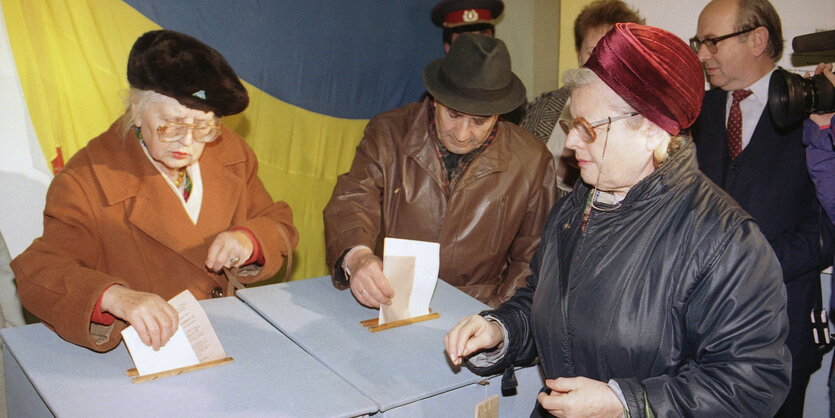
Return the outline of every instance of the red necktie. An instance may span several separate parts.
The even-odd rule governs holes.
[[[727,124],[728,145],[731,158],[734,159],[741,153],[742,147],[742,115],[740,107],[740,102],[752,94],[752,90],[736,90],[732,92],[732,102]]]

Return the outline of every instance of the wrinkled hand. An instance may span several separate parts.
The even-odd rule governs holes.
[[[444,338],[444,342],[446,350],[450,359],[454,365],[460,365],[463,359],[478,351],[499,346],[504,340],[504,336],[502,328],[497,322],[489,321],[479,315],[473,315],[464,318],[448,332]]]
[[[551,390],[550,395],[540,391],[537,401],[552,415],[560,417],[621,417],[623,412],[623,406],[616,394],[606,383],[583,377],[547,379],[545,383]]]
[[[833,74],[833,63],[819,63],[815,70],[815,75],[823,73],[832,85],[835,86],[835,74]],[[835,113],[817,114],[812,113],[809,117],[814,122],[819,126],[823,127],[830,124],[832,118]]]
[[[233,267],[242,263],[250,258],[252,254],[254,246],[248,235],[242,231],[237,230],[233,231],[226,231],[219,233],[209,248],[205,264],[208,269],[214,272],[219,272],[225,267]]]
[[[108,288],[103,294],[101,306],[101,310],[109,313],[129,323],[134,327],[142,342],[156,350],[165,345],[178,328],[178,313],[174,308],[158,295],[151,293],[136,291],[120,285],[115,285]]]
[[[383,273],[383,264],[379,257],[375,256],[372,251],[366,248],[361,248],[350,255],[350,259],[344,260],[352,273],[350,280],[350,285],[351,291],[355,298],[363,305],[373,308],[379,308],[382,304],[387,305],[391,305],[394,292]]]

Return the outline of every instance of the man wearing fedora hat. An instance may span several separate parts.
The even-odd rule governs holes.
[[[443,28],[444,52],[448,53],[452,44],[462,33],[473,33],[495,38],[495,21],[502,15],[504,8],[503,0],[442,0],[431,10],[431,21],[437,26]],[[501,118],[516,124],[520,123],[525,114],[525,109],[528,103],[525,99],[519,106],[507,112],[501,114]]]
[[[465,32],[452,46],[448,55],[430,63],[424,70],[424,84],[432,97],[380,114],[369,122],[349,172],[339,177],[331,199],[324,211],[327,258],[335,284],[341,288],[349,287],[359,303],[375,308],[390,303],[393,292],[382,272],[382,262],[373,250],[384,236],[438,242],[441,246],[439,277],[494,308],[510,297],[530,272],[528,264],[540,241],[540,234],[548,211],[555,200],[555,179],[553,159],[543,143],[518,126],[499,119],[498,115],[517,107],[525,98],[524,86],[511,70],[510,56],[502,40]]]

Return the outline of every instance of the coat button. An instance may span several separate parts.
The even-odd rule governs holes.
[[[218,298],[223,296],[223,293],[221,288],[220,287],[216,287],[211,290],[211,297],[214,298]]]

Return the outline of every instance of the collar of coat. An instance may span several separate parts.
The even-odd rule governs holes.
[[[148,183],[166,187],[153,192],[170,191],[164,181],[148,182],[149,178],[156,179],[159,173],[141,149],[141,145],[133,130],[129,130],[128,136],[121,137],[117,121],[106,132],[91,141],[86,147],[95,177],[105,195],[108,204],[112,205],[141,194],[148,187],[158,188]],[[222,134],[214,141],[207,144],[199,161],[203,174],[213,172],[207,167],[221,166],[243,163],[246,158],[244,151],[236,139],[241,138],[227,127],[222,126]]]
[[[415,112],[411,112],[411,123],[403,141],[402,148],[403,152],[424,167],[442,187],[443,180],[440,174],[444,171],[429,129],[429,118],[428,114],[431,110],[431,98],[426,98],[423,103],[417,104],[420,108]],[[469,165],[459,180],[456,187],[462,187],[471,182],[493,173],[505,171],[508,169],[510,158],[513,154],[510,144],[510,129],[505,125],[509,123],[500,119],[495,123],[498,125],[495,138],[490,146],[485,148]]]
[[[655,170],[632,187],[622,201],[620,208],[624,208],[634,203],[659,197],[667,190],[677,183],[689,181],[688,176],[700,174],[696,157],[696,148],[691,138],[687,137],[684,143],[678,151],[670,155],[668,159]],[[581,207],[585,204],[585,200],[592,187],[579,180],[573,194],[572,201],[576,206]]]
[[[233,221],[238,205],[229,202],[240,202],[246,188],[248,174],[244,169],[228,167],[234,165],[245,166],[248,153],[244,140],[234,132],[224,127],[220,137],[206,146],[200,159],[201,175],[204,187],[204,195],[198,224],[193,224],[173,191],[143,152],[137,138],[132,131],[126,136],[121,136],[116,123],[109,130],[93,140],[78,155],[78,163],[74,156],[63,170],[74,171],[77,164],[81,170],[88,162],[93,181],[97,182],[104,201],[109,206],[127,203],[126,215],[130,223],[164,246],[172,249],[197,267],[202,269],[208,244],[204,239],[228,228]]]

